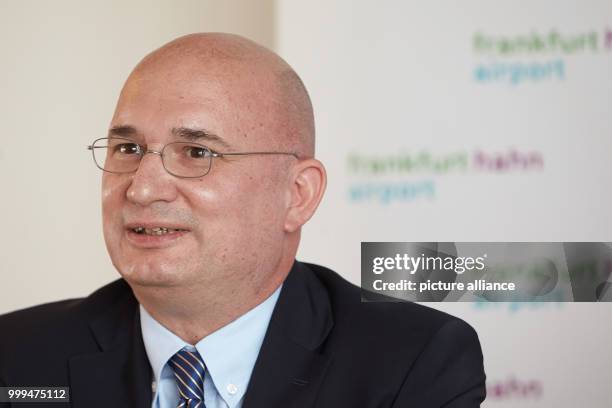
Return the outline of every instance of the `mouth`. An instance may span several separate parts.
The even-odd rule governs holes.
[[[135,223],[126,225],[126,235],[129,242],[135,247],[145,249],[165,248],[177,244],[186,234],[190,232],[189,230],[176,225],[162,225],[155,223],[139,224],[141,223]]]
[[[133,232],[140,235],[159,236],[168,234],[172,234],[181,232],[185,232],[188,230],[177,228],[170,228],[161,226],[157,227],[147,228],[143,226],[138,226],[130,229]]]

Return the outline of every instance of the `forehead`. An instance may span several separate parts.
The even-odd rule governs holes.
[[[262,84],[249,83],[240,76],[231,75],[231,72],[188,72],[172,71],[159,73],[136,73],[129,78],[121,93],[111,126],[130,126],[136,129],[147,142],[165,141],[175,135],[173,129],[183,128],[192,129],[205,129],[211,133],[218,135],[231,144],[249,145],[261,138],[262,128],[273,128],[274,118],[266,104],[269,103],[261,96],[266,93]]]
[[[207,86],[199,86],[195,83],[191,83],[188,87],[186,82],[174,81],[168,82],[160,81],[155,78],[145,78],[137,77],[128,79],[119,98],[113,119],[113,125],[122,122],[143,126],[151,122],[158,126],[167,121],[170,127],[196,125],[192,122],[219,120],[218,115],[226,110],[227,102],[215,83],[211,83]]]

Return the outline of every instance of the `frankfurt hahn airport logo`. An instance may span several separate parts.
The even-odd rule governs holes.
[[[461,175],[506,175],[539,172],[544,169],[544,157],[540,151],[525,151],[511,148],[507,150],[494,152],[477,149],[470,151],[460,151],[444,154],[425,150],[414,152],[406,152],[384,155],[373,155],[353,152],[347,156],[347,172],[349,177],[348,190],[349,203],[365,203],[386,204],[435,199],[438,193],[438,183],[443,177]]]
[[[483,32],[477,32],[473,35],[472,46],[476,62],[473,72],[473,78],[477,83],[488,84],[492,83],[514,85],[552,81],[561,81],[571,74],[568,64],[571,59],[579,56],[596,55],[603,53],[612,52],[612,29],[606,29],[599,31],[590,31],[574,33],[563,32],[553,29],[547,32],[541,32],[533,31],[528,33],[512,35],[502,35]]]

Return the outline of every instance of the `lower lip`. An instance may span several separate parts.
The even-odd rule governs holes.
[[[164,248],[175,244],[178,240],[186,235],[188,231],[181,231],[171,232],[160,235],[150,235],[137,233],[130,229],[126,231],[128,241],[133,245],[140,248],[149,249]]]

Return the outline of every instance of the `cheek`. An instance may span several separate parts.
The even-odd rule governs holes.
[[[241,237],[245,239],[253,239],[257,236],[263,234],[267,235],[277,227],[278,219],[282,217],[284,201],[276,180],[265,177],[245,177],[226,185],[221,189],[212,191],[202,192],[202,199],[210,205],[210,212],[215,214],[215,219],[219,220],[219,226],[225,228],[224,234],[231,232],[235,239]]]
[[[219,185],[202,185],[202,183],[198,183],[198,185],[183,189],[191,202],[194,203],[194,207],[208,209],[212,209],[216,207],[222,207],[226,202],[226,197],[231,196],[231,192],[227,191],[227,186]],[[198,179],[199,182],[202,182],[202,179]]]
[[[218,242],[229,236],[235,239],[237,234],[247,234],[246,227],[252,223],[252,218],[261,213],[263,200],[262,193],[262,187],[247,179],[246,182],[243,178],[219,177],[215,179],[206,180],[196,188],[190,188],[185,195],[200,224],[202,231],[208,233],[208,238],[215,237],[214,240]]]
[[[102,180],[102,189],[101,193],[102,201],[102,205],[103,225],[105,230],[105,234],[109,232],[108,228],[114,224],[118,224],[121,207],[125,196],[125,183],[121,183],[120,180],[117,180],[105,175]]]

